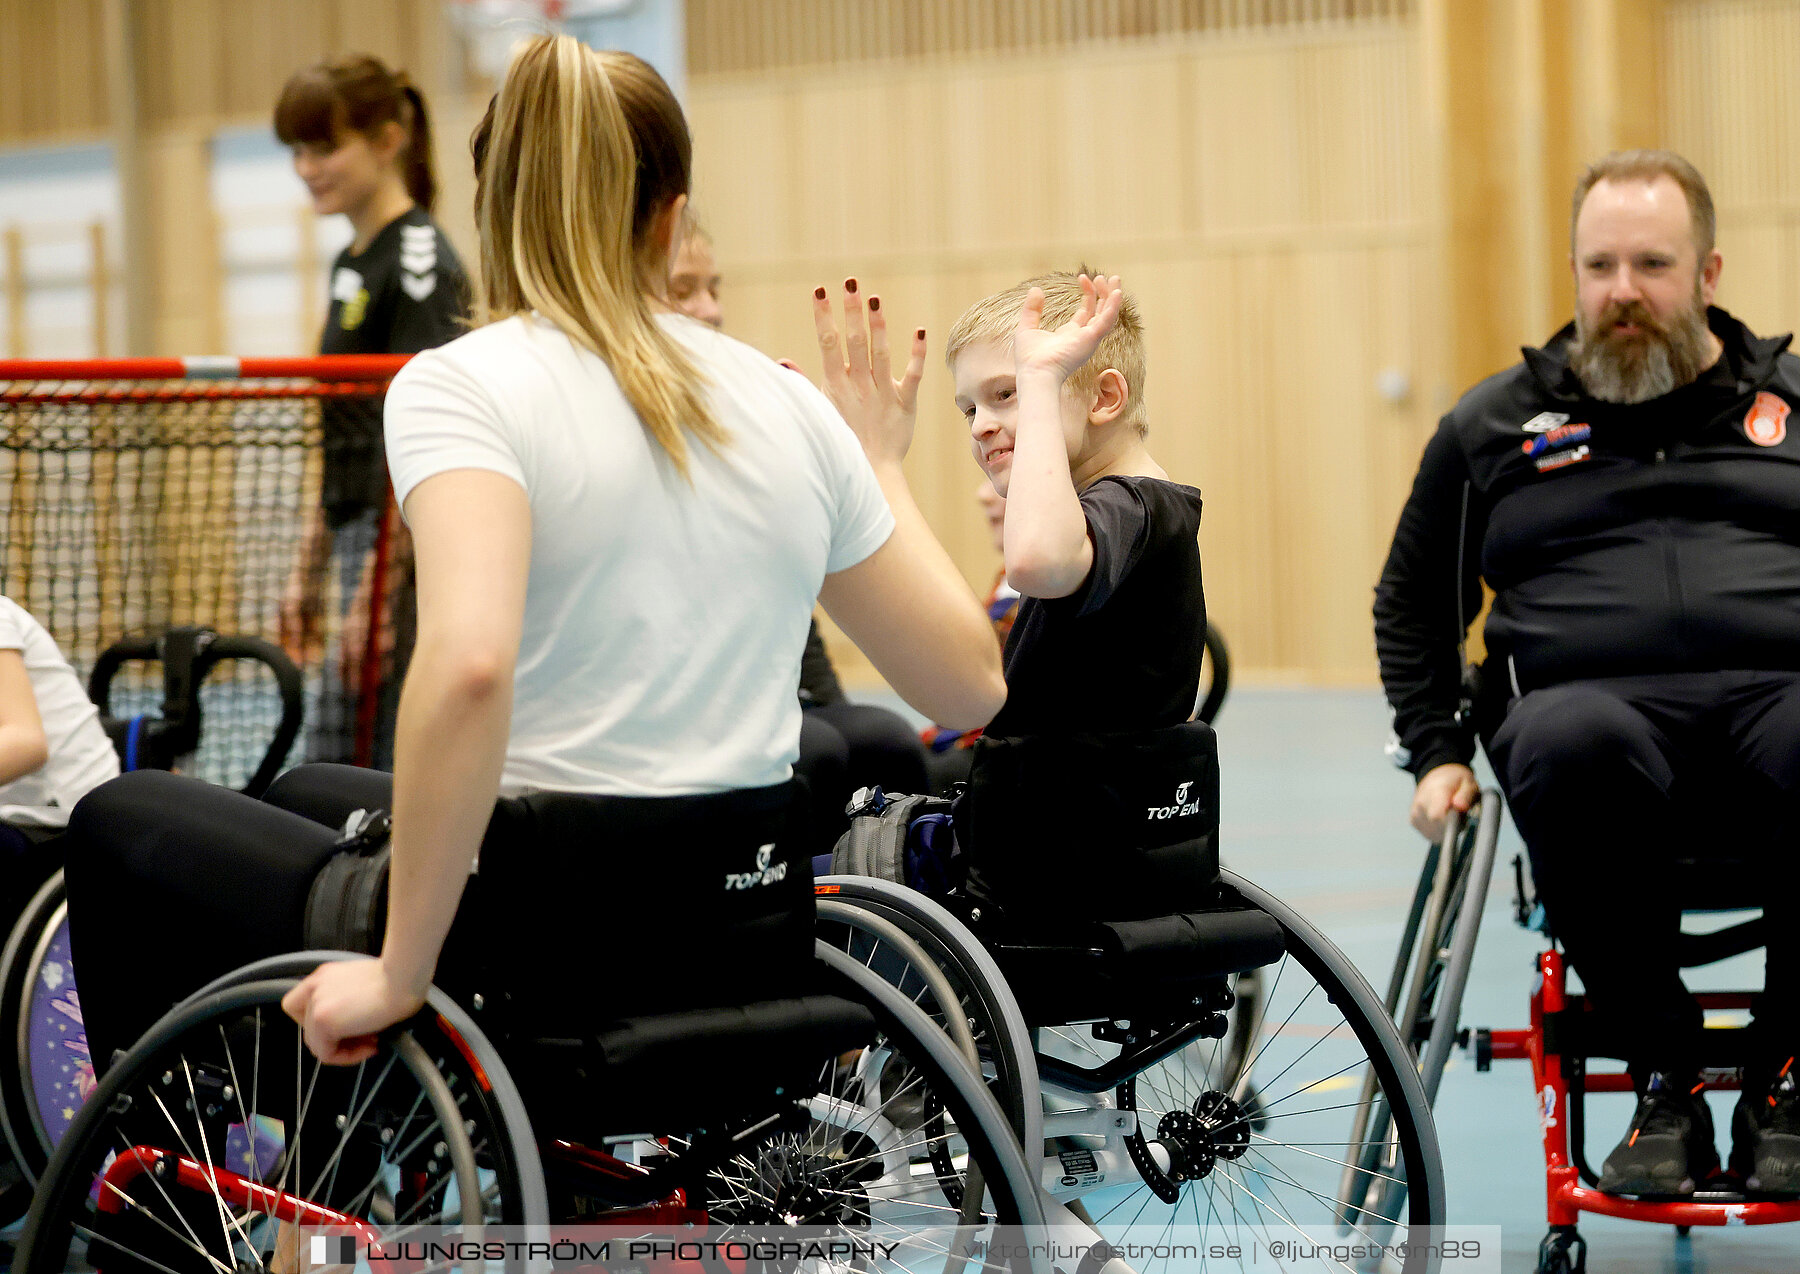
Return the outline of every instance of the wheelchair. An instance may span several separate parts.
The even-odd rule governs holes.
[[[1433,1100],[1452,1047],[1472,1051],[1476,1071],[1487,1072],[1495,1059],[1530,1060],[1540,1108],[1547,1181],[1549,1229],[1539,1248],[1538,1274],[1582,1274],[1587,1244],[1577,1228],[1582,1212],[1669,1225],[1685,1236],[1693,1226],[1758,1225],[1800,1221],[1800,1200],[1751,1199],[1728,1173],[1702,1183],[1689,1200],[1641,1199],[1600,1193],[1586,1150],[1586,1093],[1632,1093],[1631,1078],[1621,1070],[1590,1070],[1593,1059],[1621,1060],[1620,1046],[1597,1027],[1582,995],[1568,989],[1566,962],[1531,883],[1528,863],[1519,855],[1512,860],[1514,920],[1522,927],[1542,932],[1550,945],[1538,956],[1528,1027],[1498,1030],[1461,1024],[1461,1003],[1493,867],[1503,808],[1499,792],[1487,788],[1467,818],[1452,813],[1441,841],[1427,852],[1385,999],[1418,1059],[1424,1090]],[[1754,950],[1762,944],[1762,921],[1755,917],[1709,933],[1683,931],[1679,939],[1682,969],[1697,968]],[[1711,1026],[1704,1034],[1701,1078],[1709,1090],[1733,1090],[1745,1055],[1745,1030]],[[1681,896],[1692,900],[1683,915],[1750,909],[1756,904],[1744,889],[1733,890],[1692,862],[1682,864]],[[1742,992],[1702,992],[1695,996],[1707,1014],[1747,1009],[1753,997]],[[1358,1125],[1358,1138],[1378,1139],[1386,1113],[1377,1101]],[[1391,1194],[1379,1204],[1386,1210],[1396,1203]]]
[[[1035,1183],[1001,1111],[957,1046],[908,998],[837,949],[809,937],[813,894],[798,880],[791,886],[805,913],[779,903],[781,924],[814,952],[801,972],[760,922],[699,944],[737,964],[731,985],[758,985],[760,997],[721,1001],[685,978],[619,978],[625,997],[573,1039],[514,1005],[512,994],[433,991],[424,1012],[383,1037],[377,1057],[347,1069],[318,1065],[278,1001],[323,959],[358,958],[316,951],[262,961],[221,978],[189,997],[115,1061],[56,1147],[40,1182],[13,1268],[62,1272],[73,1258],[100,1269],[209,1270],[295,1266],[292,1249],[304,1231],[331,1228],[389,1248],[425,1226],[594,1224],[619,1234],[664,1232],[670,1227],[818,1226],[877,1246],[873,1269],[919,1269],[919,1262],[953,1261],[991,1225],[1042,1226]],[[610,904],[628,912],[636,896],[630,885]]]
[[[301,674],[280,648],[259,638],[223,635],[201,627],[177,627],[159,634],[125,637],[103,650],[91,671],[87,689],[125,770],[182,768],[259,796],[281,769],[302,727],[303,706]],[[0,1221],[21,1216],[53,1150],[77,1108],[94,1089],[94,1067],[86,1047],[78,993],[70,974],[64,879],[58,864],[37,886],[15,918],[0,957],[0,1046],[12,1051],[10,1061],[0,1061],[0,1127],[19,1188],[0,1191]],[[136,665],[159,665],[160,677],[137,671]],[[47,854],[42,866],[58,863]]]
[[[933,898],[893,881],[837,874],[816,880],[822,927],[859,910],[887,921],[924,951],[932,968],[922,970],[900,952],[844,934],[825,934],[941,1019],[967,1020],[988,1083],[1035,1162],[1051,1214],[1086,1229],[1090,1239],[1168,1246],[1234,1224],[1265,1238],[1311,1225],[1390,1247],[1445,1217],[1443,1171],[1428,1101],[1408,1049],[1374,992],[1341,951],[1291,908],[1243,877],[1223,870],[1210,906],[1119,921],[1018,925],[961,891]],[[1422,1245],[1405,1257],[1407,1270],[1434,1269],[1435,1254]],[[1351,1132],[1351,1111],[1383,1110]],[[948,994],[931,986],[934,971],[952,985]],[[1365,1069],[1370,1088],[1355,1099]]]

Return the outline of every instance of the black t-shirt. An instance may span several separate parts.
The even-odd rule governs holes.
[[[1149,730],[1179,723],[1191,717],[1198,691],[1206,620],[1197,536],[1202,506],[1200,492],[1190,487],[1144,476],[1103,477],[1079,495],[1095,554],[1088,577],[1074,594],[1058,599],[1023,598],[1003,655],[1009,697],[985,732],[1004,737],[1075,732],[1116,733]]]
[[[424,210],[416,207],[383,228],[360,255],[347,248],[337,257],[331,273],[329,310],[320,344],[321,355],[410,353],[441,345],[461,334],[469,296],[467,277],[452,247]],[[384,505],[387,479],[378,405],[359,400],[328,401],[322,416],[324,471],[321,499],[329,526],[336,528],[366,510]]]

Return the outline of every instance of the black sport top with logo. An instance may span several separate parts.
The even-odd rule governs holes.
[[[424,210],[416,207],[383,228],[360,255],[346,248],[334,262],[330,280],[330,305],[320,343],[321,355],[411,353],[442,345],[462,333],[469,295],[467,277],[449,242]],[[382,507],[386,499],[387,479],[379,416],[365,405],[343,406],[328,401],[321,418],[324,466],[321,500],[328,525],[335,529],[368,510]]]
[[[1087,578],[1076,592],[1060,599],[1023,598],[1003,655],[1009,697],[985,732],[991,736],[1137,732],[1177,724],[1191,717],[1199,684],[1206,618],[1197,535],[1203,503],[1193,487],[1148,477],[1114,476],[1101,479],[1079,494],[1095,555]]]

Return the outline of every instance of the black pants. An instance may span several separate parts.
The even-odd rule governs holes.
[[[437,984],[465,1004],[482,989],[491,1030],[514,1021],[538,1035],[580,1035],[593,1023],[648,1012],[736,1003],[782,994],[810,980],[812,967],[811,873],[806,859],[785,860],[793,793],[787,785],[688,797],[621,798],[549,793],[499,801],[437,969]],[[100,786],[76,807],[65,841],[71,948],[92,1054],[100,1071],[172,1006],[208,982],[254,960],[303,949],[307,894],[349,809],[391,806],[391,774],[316,764],[283,775],[264,801],[160,771],[136,771]]]
[[[1755,1050],[1776,1063],[1800,1047],[1800,708],[1800,674],[1722,672],[1597,679],[1530,691],[1515,701],[1487,747],[1525,842],[1553,929],[1582,979],[1591,1004],[1621,1041],[1634,1071],[1691,1068],[1698,1060],[1702,1014],[1682,982],[1675,939],[1682,908],[1695,902],[1694,879],[1734,897],[1740,906],[1763,906],[1768,928],[1765,987],[1756,1010]]]
[[[842,702],[804,709],[795,772],[807,784],[812,812],[807,833],[809,855],[830,853],[840,836],[849,829],[845,808],[857,789],[877,784],[887,792],[910,794],[930,791],[924,749],[912,727],[896,714],[878,706]]]

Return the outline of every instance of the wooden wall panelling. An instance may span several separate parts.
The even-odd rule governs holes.
[[[408,5],[401,0],[389,0],[385,3],[371,4],[366,0],[330,0],[338,49],[344,51],[369,51],[404,65],[416,62],[413,32],[407,18]]]
[[[0,50],[5,50],[6,74],[0,74],[5,111],[1,117],[12,137],[23,140],[54,135],[59,122],[57,108],[60,85],[57,81],[53,23],[46,21],[42,6],[25,0],[14,0],[6,6],[4,28],[0,30]]]
[[[1181,170],[1194,149],[1190,118],[1184,115],[1183,61],[1172,58],[1147,58],[1133,50],[1103,50],[1061,66],[1037,104],[1050,140],[1049,174],[1053,192],[1051,238],[1061,242],[1102,242],[1119,239],[1170,238],[1186,229]],[[1094,266],[1114,272],[1112,265],[1094,261]],[[1146,121],[1162,121],[1159,127],[1145,127]]]
[[[1800,327],[1800,91],[1793,82],[1791,49],[1800,48],[1800,5],[1754,0],[1683,0],[1668,3],[1660,34],[1666,89],[1662,127],[1669,144],[1691,159],[1707,177],[1719,212],[1719,245],[1726,261],[1719,301],[1762,332],[1790,331]]]
[[[23,358],[29,355],[29,332],[26,321],[26,306],[27,290],[25,276],[23,231],[16,225],[0,226],[0,269],[4,269],[8,343],[7,357]]]
[[[154,354],[177,355],[221,352],[223,343],[218,223],[208,200],[210,155],[208,133],[190,129],[166,129],[146,134],[142,145],[146,154],[146,201],[149,218],[158,231],[151,246],[150,287],[154,310]]]
[[[53,26],[43,20],[41,9],[28,14],[15,32],[16,46],[20,68],[46,68],[55,66]],[[22,97],[18,126],[24,135],[37,137],[54,134],[57,123],[55,85],[46,86],[41,84],[32,86]]]
[[[99,68],[103,65],[103,24],[99,7],[93,0],[58,0],[56,4],[35,6],[44,15],[38,20],[48,22],[53,43],[51,62],[56,79],[54,103],[53,133],[65,134],[102,130],[106,126],[108,115],[105,84]]]
[[[154,79],[159,73],[167,78],[165,116],[150,115],[149,124],[215,120],[229,111],[224,92],[224,65],[235,56],[261,63],[258,53],[267,48],[261,41],[247,49],[226,50],[218,0],[157,0],[169,17],[168,44],[139,50],[147,73]]]
[[[174,13],[166,0],[118,0],[134,9],[138,57],[138,111],[141,122],[147,126],[169,119],[175,114],[171,73],[167,63],[172,56],[171,49],[179,37]]]
[[[800,251],[799,206],[808,197],[796,178],[802,157],[789,129],[791,97],[734,83],[704,97],[696,95],[688,107],[695,148],[693,201],[696,213],[714,239],[718,258],[727,275],[742,278],[745,270],[765,261],[790,257]]]
[[[1063,67],[1056,59],[1003,60],[983,68],[973,63],[958,64],[948,95],[955,109],[942,121],[950,127],[944,141],[944,160],[935,184],[952,208],[945,248],[984,251],[1045,243],[1056,227],[1053,153],[1060,145],[1043,125],[1045,95],[1065,91],[1058,79]]]
[[[1653,147],[1662,144],[1663,120],[1662,102],[1664,61],[1659,43],[1662,21],[1670,0],[1577,0],[1574,22],[1577,54],[1581,68],[1580,93],[1571,101],[1571,115],[1577,123],[1577,147],[1586,159],[1616,148]]]
[[[1175,39],[1190,35],[1333,33],[1363,25],[1405,21],[1413,7],[1410,0],[1056,0],[750,0],[687,0],[691,71],[698,75],[729,74],[798,66],[950,56],[1056,52],[1071,47]]]
[[[267,117],[283,83],[295,71],[341,52],[369,52],[410,71],[430,95],[445,82],[447,54],[442,5],[434,0],[154,0],[137,0],[144,12],[144,116],[150,124],[246,122]]]
[[[1375,373],[1386,366],[1421,375],[1411,340],[1426,324],[1416,317],[1423,250],[1411,80],[1418,62],[1410,34],[1351,29],[1338,36],[1301,35],[1167,46],[1118,46],[1015,58],[1011,55],[696,81],[690,112],[697,140],[698,202],[719,243],[728,328],[769,352],[816,365],[805,292],[853,270],[880,293],[895,324],[931,327],[933,350],[909,472],[924,510],[975,587],[985,589],[996,563],[972,498],[977,472],[938,356],[948,327],[970,301],[1048,267],[1089,262],[1123,274],[1147,315],[1153,451],[1175,479],[1200,485],[1208,501],[1203,537],[1210,603],[1248,668],[1363,680],[1371,676],[1368,594],[1425,428],[1417,399],[1397,407],[1375,401]]]
[[[1292,85],[1283,78],[1292,68],[1290,51],[1271,47],[1253,47],[1233,51],[1211,50],[1196,67],[1195,121],[1201,187],[1200,224],[1206,230],[1285,228],[1304,220],[1299,174],[1299,111]]]
[[[27,7],[26,0],[0,0],[0,139],[10,142],[22,140],[26,135],[23,120],[26,98],[32,87],[24,71],[26,64],[23,30]]]

